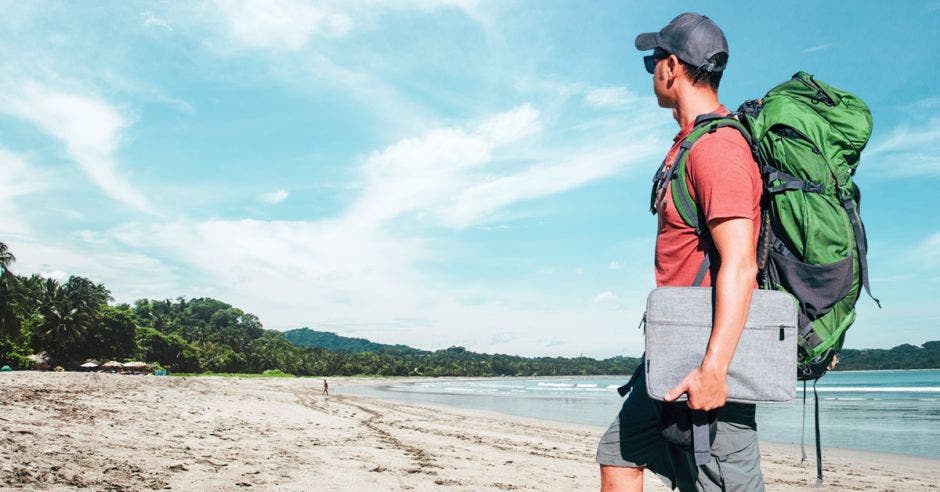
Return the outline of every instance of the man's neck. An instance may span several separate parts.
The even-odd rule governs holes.
[[[698,116],[712,112],[720,106],[717,94],[711,90],[695,88],[680,95],[673,110],[673,115],[681,129],[693,123]]]

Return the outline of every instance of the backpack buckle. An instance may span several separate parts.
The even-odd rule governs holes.
[[[803,191],[807,192],[818,193],[823,193],[825,186],[821,183],[816,183],[808,181],[804,181],[803,186]]]

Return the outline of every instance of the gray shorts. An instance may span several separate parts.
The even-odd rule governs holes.
[[[597,462],[602,465],[646,468],[657,474],[671,489],[707,491],[761,491],[765,489],[761,471],[755,419],[755,405],[729,403],[717,411],[716,433],[711,447],[713,458],[707,465],[696,466],[693,453],[689,448],[674,444],[664,438],[663,414],[670,411],[669,404],[650,399],[646,393],[645,378],[641,372],[627,397],[618,416],[601,438],[597,450]]]

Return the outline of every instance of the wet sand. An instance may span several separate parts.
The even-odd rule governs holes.
[[[292,490],[596,490],[599,482],[593,453],[602,428],[557,423],[477,411],[421,405],[334,394],[344,386],[382,382],[374,379],[329,379],[334,395],[323,396],[321,379],[281,378],[162,377],[25,371],[0,374],[0,484],[2,488],[50,489],[75,488],[114,489],[237,490],[245,488]],[[824,453],[827,490],[937,490],[940,483],[940,460],[826,448]],[[762,443],[763,469],[769,490],[813,490],[816,464],[811,460],[801,467],[797,446]],[[647,476],[647,490],[667,490],[655,477]]]

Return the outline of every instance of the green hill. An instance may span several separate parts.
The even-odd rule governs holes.
[[[908,344],[899,345],[890,349],[844,349],[839,353],[840,359],[836,370],[866,370],[889,369],[925,369],[940,368],[940,341],[929,341],[919,347]]]
[[[377,343],[366,339],[340,336],[333,332],[318,331],[304,327],[283,332],[285,338],[298,347],[320,348],[330,351],[336,351],[353,353],[366,352],[382,352],[404,354],[417,354],[429,352],[399,344],[393,345]]]
[[[583,367],[592,365],[601,361],[585,358],[570,359],[558,358],[529,358],[514,356],[482,354],[466,351],[460,347],[452,347],[446,350],[426,351],[400,344],[394,345],[376,343],[366,339],[340,336],[333,332],[317,331],[305,327],[284,332],[284,337],[297,347],[319,348],[329,351],[351,353],[382,353],[401,356],[426,356],[432,354],[447,354],[452,357],[459,353],[464,358],[487,360],[494,358],[508,358],[517,363],[521,361],[536,361],[543,362],[563,360],[567,363],[577,360],[569,369],[574,374]],[[840,361],[834,370],[912,369],[940,368],[940,341],[930,341],[919,347],[908,344],[900,345],[890,349],[844,349],[839,353]],[[635,365],[637,359],[627,357],[629,367]]]

